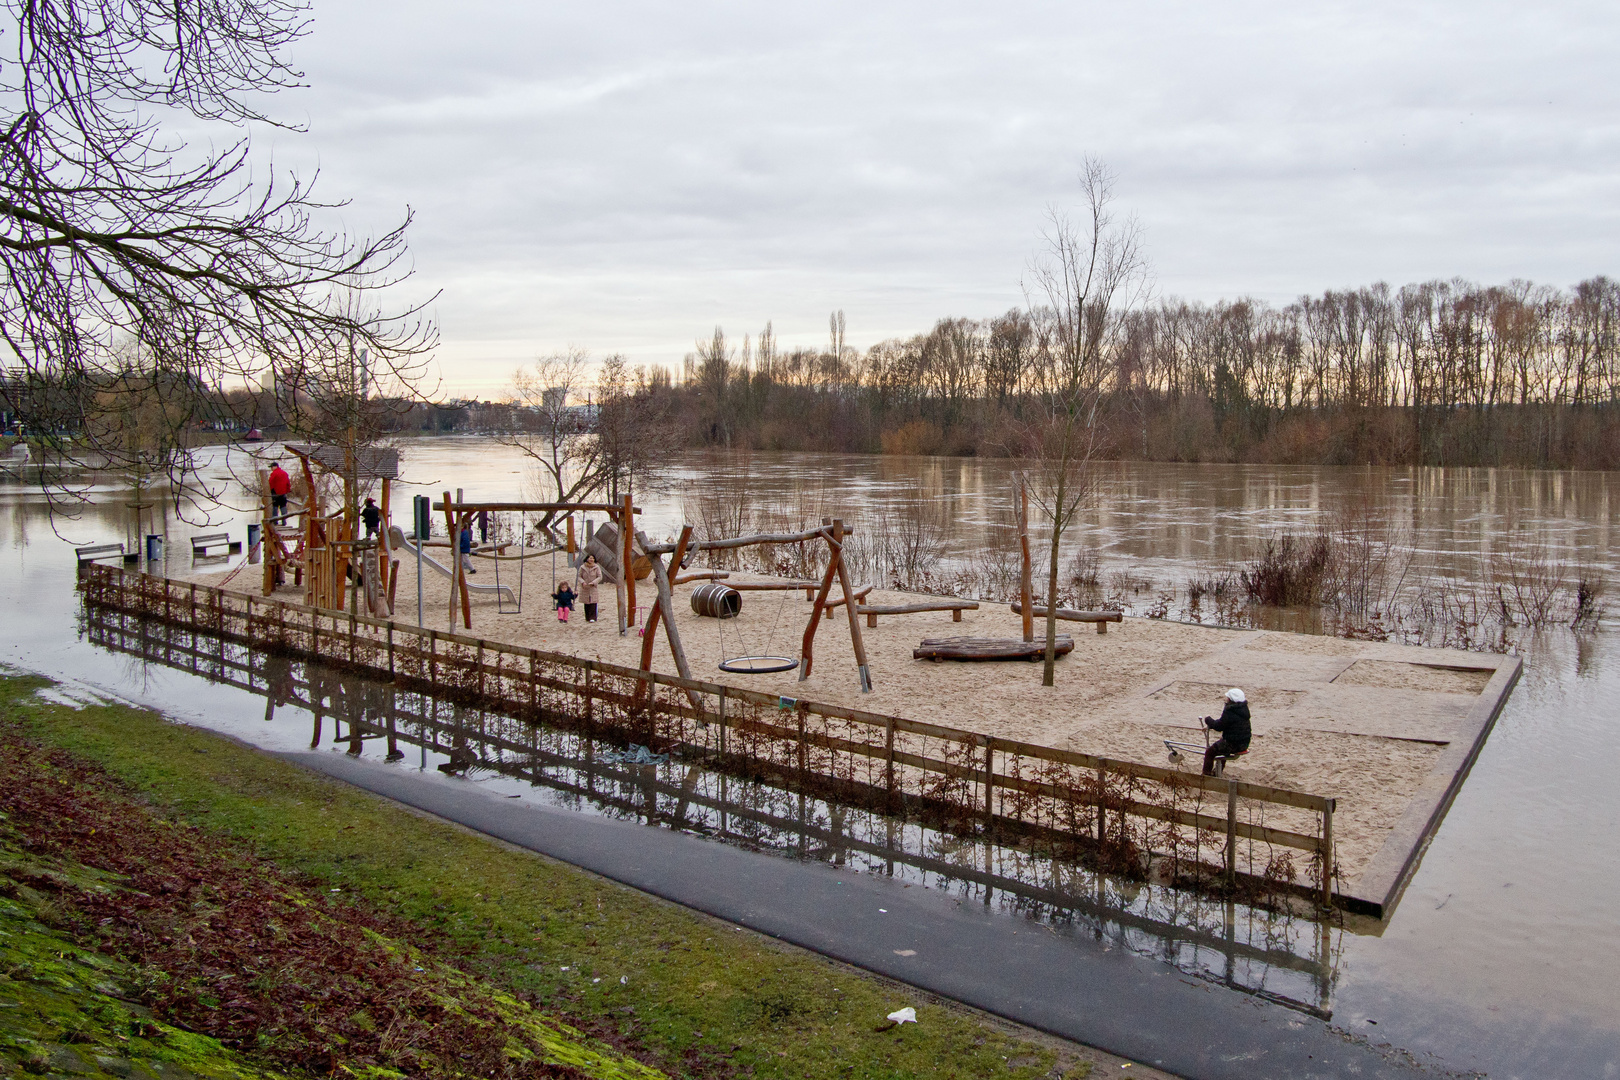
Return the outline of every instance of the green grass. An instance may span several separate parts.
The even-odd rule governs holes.
[[[44,702],[34,694],[41,680],[0,678],[0,721],[20,722],[30,737],[84,756],[142,792],[162,811],[246,842],[257,854],[329,887],[355,891],[379,908],[423,926],[470,971],[598,1034],[614,1032],[652,1051],[658,1065],[672,1075],[807,1078],[1001,1077],[1022,1078],[1078,1076],[1090,1072],[1088,1059],[1015,1038],[964,1011],[928,1004],[914,994],[532,854],[519,852],[303,771],[227,739],[127,707],[95,706],[77,710]],[[887,1012],[916,1004],[920,1023],[881,1031]]]
[[[0,1077],[67,1076],[114,1080],[177,1080],[183,1076],[207,1080],[277,1080],[280,1074],[267,1070],[209,1038],[160,1022],[136,1002],[142,975],[133,966],[80,947],[41,920],[51,918],[49,901],[24,888],[16,899],[0,897]]]

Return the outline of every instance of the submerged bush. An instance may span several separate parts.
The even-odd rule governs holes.
[[[1249,598],[1263,605],[1281,607],[1314,604],[1321,598],[1324,585],[1330,578],[1333,560],[1333,542],[1324,531],[1304,538],[1287,533],[1268,541],[1262,554],[1240,572],[1240,580]]]

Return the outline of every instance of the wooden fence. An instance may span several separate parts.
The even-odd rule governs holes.
[[[716,768],[891,813],[915,815],[961,834],[1019,838],[1097,860],[1103,868],[1128,873],[1155,871],[1172,882],[1297,892],[1332,903],[1334,799],[1257,784],[1073,752],[843,707],[644,671],[614,664],[224,590],[100,565],[86,565],[80,579],[86,602],[194,628],[259,649],[310,658],[537,723],[608,734]]]

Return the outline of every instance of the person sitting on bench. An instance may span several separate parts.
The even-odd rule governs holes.
[[[1221,733],[1221,737],[1208,747],[1204,755],[1203,774],[1213,776],[1216,758],[1228,758],[1247,752],[1251,739],[1250,712],[1244,692],[1238,688],[1231,688],[1225,694],[1225,706],[1219,719],[1207,716],[1202,719],[1207,727]]]

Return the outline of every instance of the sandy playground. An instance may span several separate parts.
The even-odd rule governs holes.
[[[1251,704],[1255,736],[1250,754],[1227,770],[1230,776],[1339,799],[1335,822],[1338,862],[1352,887],[1429,772],[1491,676],[1498,658],[1479,654],[1266,631],[1228,630],[1132,617],[1111,625],[1103,635],[1090,624],[1059,623],[1074,640],[1074,651],[1058,661],[1055,688],[1041,686],[1041,664],[1022,661],[962,663],[914,660],[911,652],[925,636],[1021,637],[1021,619],[1004,604],[984,603],[955,623],[948,611],[878,617],[875,629],[860,620],[874,687],[868,695],[860,690],[846,615],[840,607],[823,618],[815,640],[813,673],[740,676],[718,671],[721,658],[763,653],[796,658],[811,607],[803,592],[743,592],[741,615],[723,622],[692,613],[691,584],[676,586],[676,621],[694,677],[1132,761],[1166,765],[1164,737],[1200,743],[1199,717],[1219,713],[1227,686],[1243,687]],[[587,623],[579,607],[565,625],[553,611],[551,562],[549,557],[528,560],[520,613],[502,614],[490,592],[473,593],[471,635],[635,667],[642,642],[635,629],[618,635],[613,590],[603,587],[600,622]],[[449,580],[428,569],[424,583],[424,623],[447,628]],[[407,550],[400,564],[396,618],[416,622],[416,561]],[[260,567],[246,566],[238,574],[198,571],[187,579],[257,594]],[[866,604],[904,604],[924,599],[913,594],[877,590]],[[661,631],[653,667],[676,674]],[[480,559],[475,585],[494,584],[494,564]],[[637,583],[643,616],[656,593],[650,580]],[[504,564],[501,583],[516,588],[518,573]],[[301,590],[287,585],[276,595],[300,602]],[[762,581],[760,576],[734,572],[731,581]],[[557,577],[574,575],[559,556]]]

